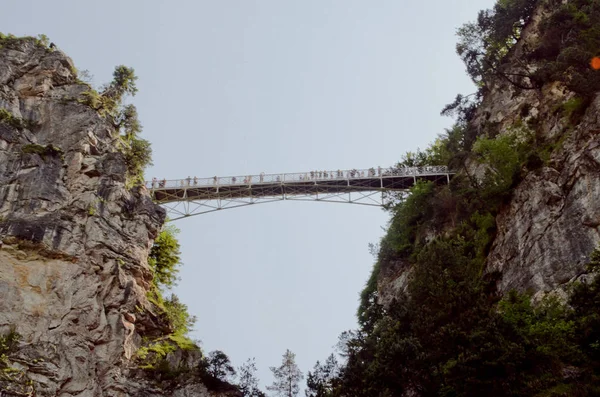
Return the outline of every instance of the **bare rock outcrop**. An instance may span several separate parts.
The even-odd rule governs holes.
[[[85,397],[108,396],[209,396],[204,386],[195,382],[166,392],[157,388],[132,368],[131,358],[139,347],[142,334],[160,333],[163,326],[145,296],[153,276],[147,264],[149,250],[165,218],[164,210],[153,203],[143,188],[127,188],[125,179],[126,167],[124,156],[115,148],[115,128],[94,110],[78,101],[89,86],[77,80],[72,62],[62,51],[49,49],[32,39],[24,39],[0,48],[0,205],[0,332],[16,331],[22,338],[17,353],[10,356],[11,364],[30,381],[19,393],[35,388],[35,396]],[[0,381],[0,388],[5,394],[16,393],[18,385]]]
[[[515,189],[509,204],[501,212],[497,218],[498,232],[488,258],[488,271],[498,270],[501,274],[499,286],[502,291],[513,289],[524,291],[547,292],[560,287],[584,274],[589,255],[600,243],[600,152],[600,97],[596,97],[577,126],[569,126],[567,118],[552,114],[552,108],[569,99],[568,93],[558,96],[556,90],[546,90],[539,98],[524,98],[533,104],[532,109],[543,121],[541,130],[546,139],[558,139],[560,143],[545,166],[527,173],[523,180]]]

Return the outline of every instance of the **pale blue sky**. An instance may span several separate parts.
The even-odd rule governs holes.
[[[123,64],[136,69],[139,92],[133,100],[139,110],[145,137],[153,143],[154,165],[147,173],[147,177],[178,178],[308,171],[315,169],[386,167],[398,161],[404,152],[423,148],[453,122],[438,115],[441,108],[458,94],[475,91],[454,51],[456,27],[476,17],[478,9],[492,6],[493,1],[445,0],[415,1],[297,0],[131,1],[3,0],[0,16],[0,31],[20,35],[44,34],[72,57],[78,68],[90,70],[97,85],[110,80],[115,65]],[[302,202],[279,202],[203,215],[179,221],[184,265],[176,292],[199,319],[193,336],[202,340],[205,351],[220,349],[228,354],[236,366],[249,357],[256,357],[262,384],[272,381],[268,367],[278,365],[287,347],[297,354],[297,362],[305,373],[331,352],[340,332],[356,326],[355,314],[359,294],[371,271],[373,260],[366,245],[379,240],[389,217],[380,209],[355,205]]]

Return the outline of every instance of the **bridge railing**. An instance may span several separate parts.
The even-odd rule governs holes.
[[[412,177],[430,175],[448,174],[449,172],[446,166],[424,166],[422,167],[394,167],[388,168],[374,167],[367,169],[337,170],[329,171],[312,171],[299,173],[265,174],[239,176],[213,177],[205,178],[189,177],[182,179],[169,180],[163,179],[154,179],[146,182],[147,189],[167,189],[197,187],[204,187],[240,185],[254,185],[263,184],[304,182],[311,181],[316,183],[332,180],[341,180],[367,178],[391,178],[401,176]]]

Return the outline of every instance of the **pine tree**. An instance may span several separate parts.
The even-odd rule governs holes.
[[[314,365],[313,372],[309,371],[307,377],[307,388],[305,392],[306,397],[328,397],[332,395],[339,372],[339,365],[333,353],[327,359],[324,365],[321,365],[319,361]]]
[[[259,381],[255,374],[257,370],[256,364],[254,358],[248,360],[238,368],[239,378],[239,387],[244,397],[266,397],[265,393],[264,393],[258,388]]]
[[[281,366],[277,367],[270,367],[270,369],[273,373],[275,379],[272,385],[267,387],[267,390],[275,392],[276,396],[289,397],[295,397],[299,392],[299,383],[303,378],[303,374],[299,369],[295,362],[295,354],[288,350],[284,353]]]
[[[220,381],[227,381],[230,376],[234,376],[236,373],[234,368],[231,364],[229,357],[223,352],[219,350],[216,350],[209,353],[208,357],[205,357],[200,364],[200,369],[211,377]]]

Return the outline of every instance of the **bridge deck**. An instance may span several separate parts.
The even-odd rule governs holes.
[[[419,180],[425,180],[437,183],[448,183],[452,174],[445,166],[401,168],[358,170],[317,171],[289,174],[265,174],[233,177],[189,178],[174,180],[160,180],[154,179],[146,184],[152,195],[154,201],[166,207],[173,220],[189,216],[225,209],[260,203],[282,200],[306,200],[328,202],[347,203],[380,206],[385,202],[382,192],[407,190]]]
[[[156,187],[151,190],[156,203],[191,200],[210,200],[244,198],[258,198],[301,195],[311,195],[374,191],[399,190],[406,190],[413,186],[417,180],[427,180],[438,183],[447,183],[449,173],[440,174],[436,174],[375,176],[369,177],[358,177],[346,179],[333,179],[299,180],[272,182],[260,182],[245,184],[236,184],[205,186],[194,186],[192,181],[188,187],[186,179],[183,185],[162,188]]]

